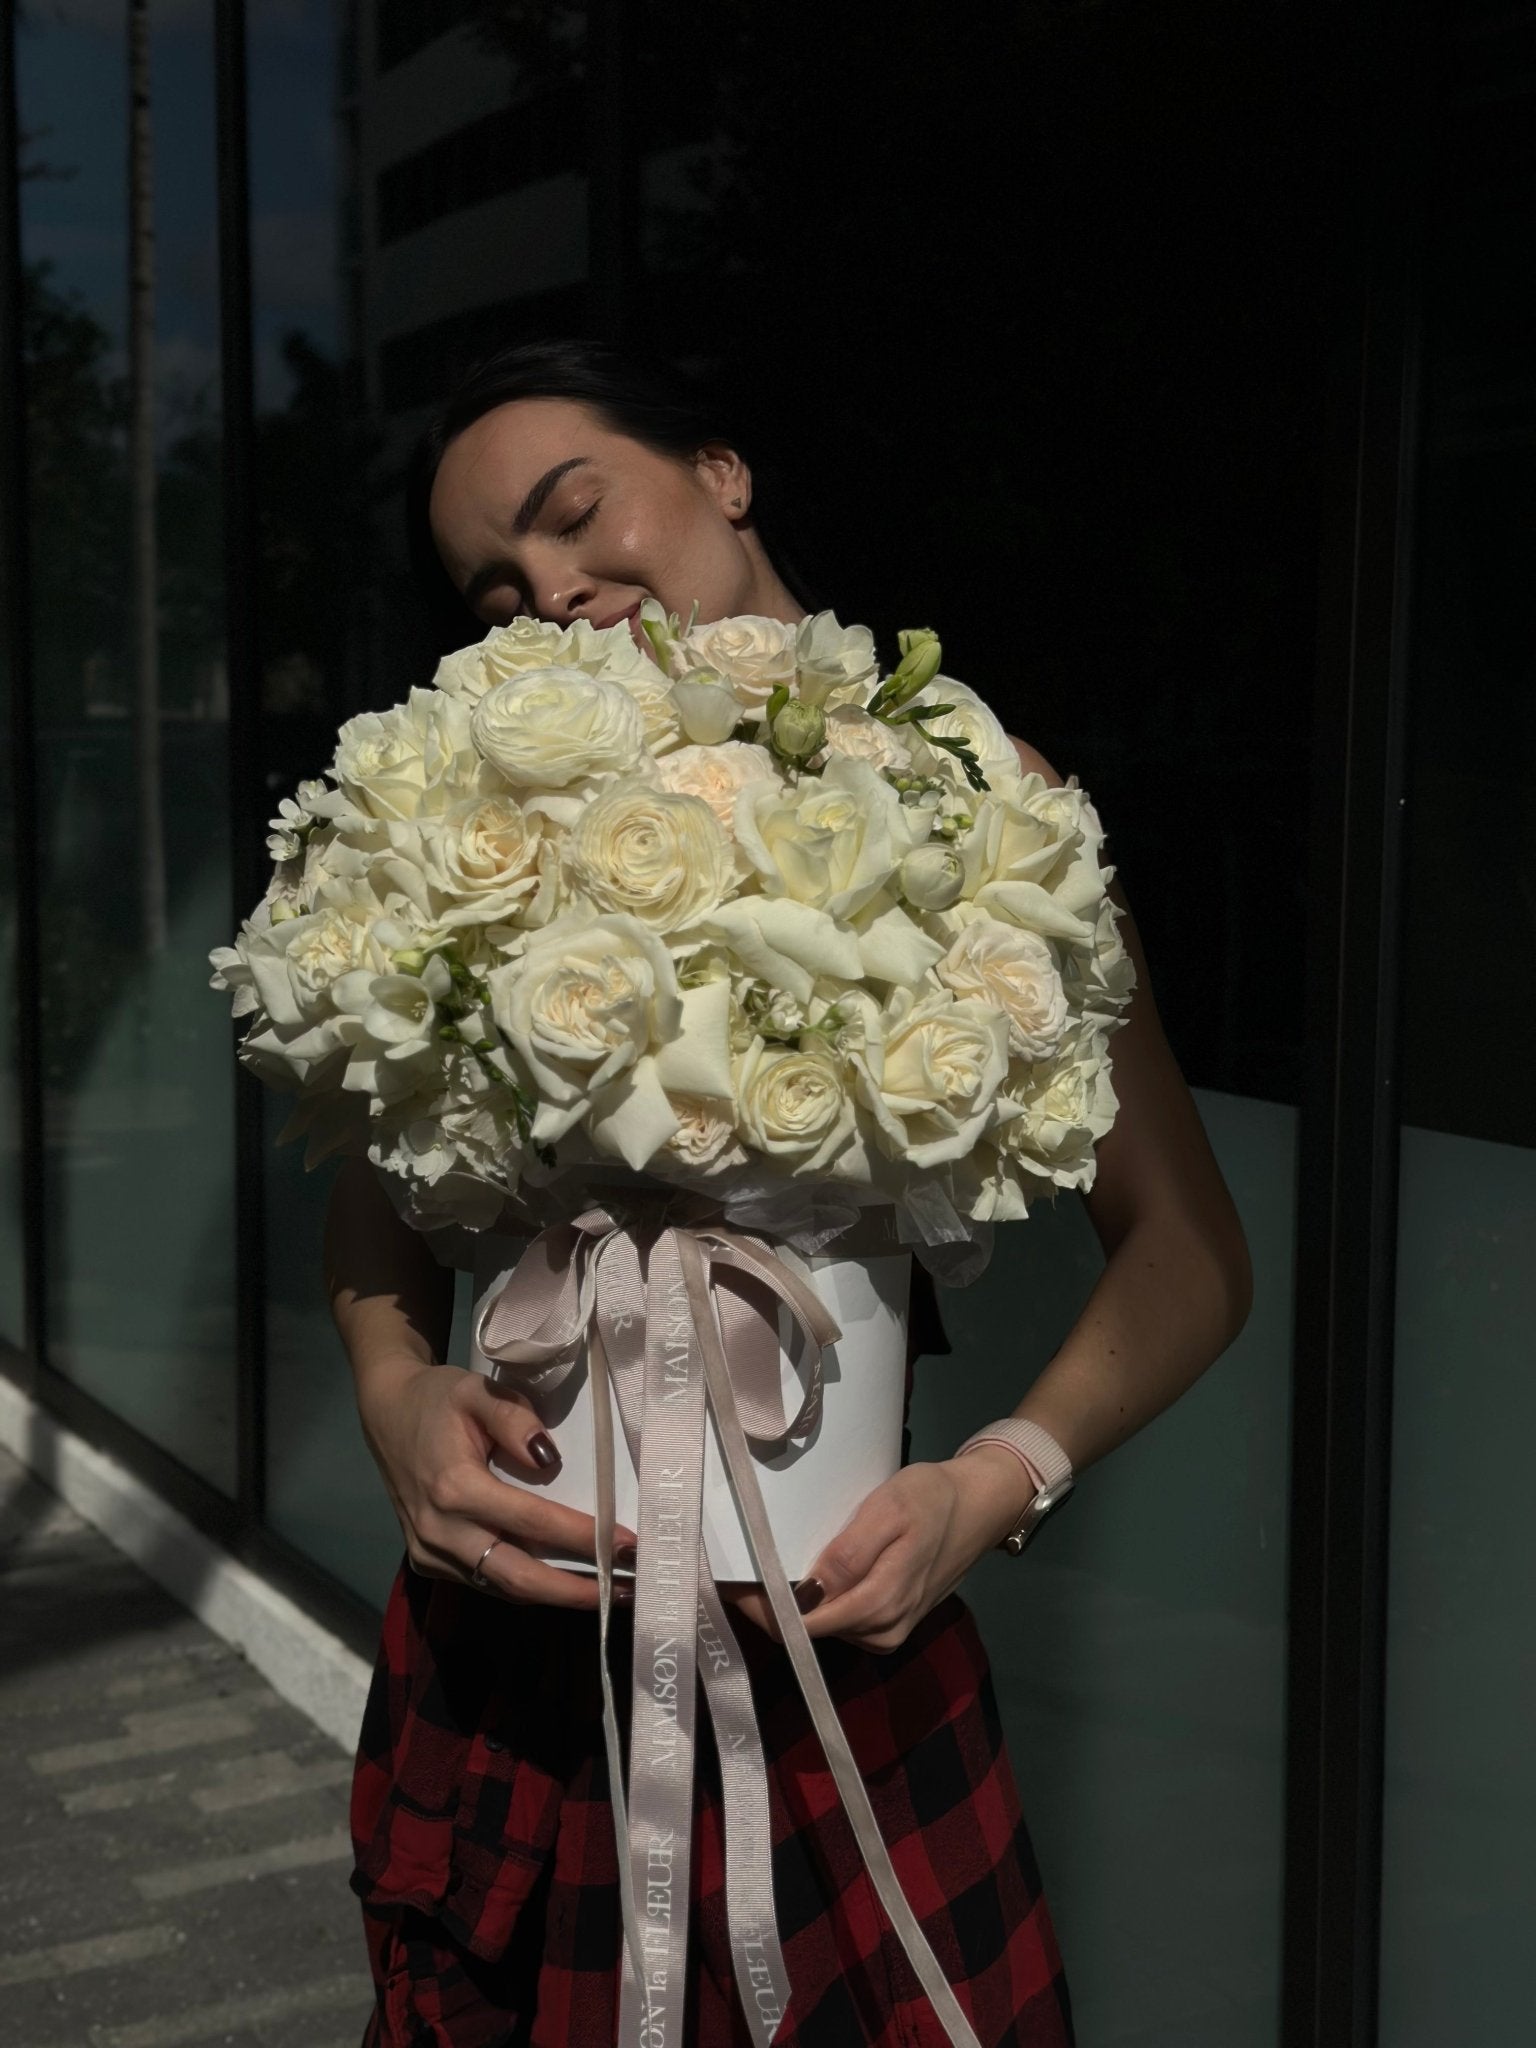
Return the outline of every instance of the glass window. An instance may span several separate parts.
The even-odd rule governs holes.
[[[235,1487],[231,1067],[229,1045],[203,1008],[208,949],[229,937],[227,700],[222,633],[219,357],[211,0],[154,13],[61,3],[27,17],[19,38],[21,122],[26,137],[23,200],[37,746],[32,764],[41,819],[42,1018],[51,1363],[219,1489]],[[130,98],[144,106],[136,177],[127,178]]]
[[[1526,1933],[1536,1906],[1530,1731],[1536,1572],[1528,1530],[1528,1448],[1536,1428],[1531,1332],[1536,1325],[1536,1084],[1527,1054],[1536,1002],[1536,715],[1528,683],[1536,604],[1530,566],[1536,546],[1536,288],[1528,256],[1536,230],[1536,170],[1528,18],[1475,9],[1448,34],[1443,70],[1453,89],[1427,266],[1422,421],[1414,547],[1406,781],[1399,1180],[1380,1999],[1382,2040],[1407,2048],[1456,2039],[1519,2041],[1531,2028]]]

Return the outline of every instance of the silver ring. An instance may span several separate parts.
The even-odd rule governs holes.
[[[475,1586],[483,1588],[489,1583],[482,1574],[481,1567],[492,1549],[505,1539],[499,1537],[493,1539],[482,1553],[470,1577],[470,1583]]]

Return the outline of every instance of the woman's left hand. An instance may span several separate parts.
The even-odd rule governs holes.
[[[824,1596],[804,1617],[809,1636],[838,1636],[866,1650],[883,1653],[898,1649],[922,1618],[958,1585],[981,1555],[998,1544],[1017,1519],[1029,1495],[1025,1474],[1010,1453],[982,1445],[961,1459],[906,1465],[866,1497],[842,1529],[826,1545],[805,1576],[824,1587]],[[764,1590],[756,1586],[731,1595],[732,1606],[776,1640],[783,1640]]]

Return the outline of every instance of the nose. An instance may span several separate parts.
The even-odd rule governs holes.
[[[568,562],[551,561],[546,565],[530,565],[529,601],[537,616],[555,623],[566,624],[585,606],[590,607],[596,595],[596,583]]]

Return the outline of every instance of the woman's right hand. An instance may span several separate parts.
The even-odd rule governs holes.
[[[528,1397],[516,1388],[494,1384],[482,1373],[405,1357],[397,1362],[370,1365],[363,1429],[401,1526],[410,1566],[421,1575],[469,1582],[488,1543],[501,1538],[480,1565],[485,1591],[502,1599],[595,1610],[598,1605],[597,1579],[531,1557],[524,1544],[595,1562],[595,1517],[501,1480],[488,1468],[491,1453],[535,1479],[558,1471],[558,1462],[543,1465],[530,1447],[536,1438],[555,1449]],[[635,1532],[621,1526],[615,1529],[615,1548],[636,1543]],[[621,1582],[614,1591],[623,1600],[632,1589]]]

